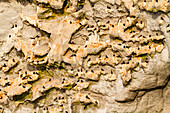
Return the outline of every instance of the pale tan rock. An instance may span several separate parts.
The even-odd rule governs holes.
[[[31,87],[31,85],[30,84],[24,85],[21,84],[25,82],[25,80],[23,80],[20,78],[16,78],[15,80],[11,81],[11,85],[4,88],[3,91],[6,91],[8,96],[13,96],[22,94],[24,92],[28,91]],[[13,90],[14,89],[16,90]]]
[[[73,98],[73,102],[81,102],[85,104],[93,103],[95,105],[99,105],[99,102],[90,96],[86,94],[77,93]]]
[[[74,88],[75,90],[79,90],[79,91],[83,89],[86,89],[89,85],[89,83],[85,81],[81,80],[78,80],[76,84],[77,84]]]
[[[144,22],[141,21],[139,24],[139,22],[135,25],[141,29],[143,29],[145,25]]]
[[[99,80],[99,76],[102,74],[104,74],[104,72],[102,71],[94,71],[92,70],[90,71],[86,73],[85,72],[85,77],[88,79],[95,80]]]
[[[48,44],[49,43],[46,43],[42,45],[38,45],[32,48],[33,51],[31,51],[35,54],[33,55],[43,56],[47,54],[50,50],[50,48]]]
[[[53,108],[48,110],[49,113],[54,113],[59,112],[61,111],[57,108]],[[45,113],[48,113],[44,111],[42,111]]]
[[[104,76],[105,79],[109,81],[113,81],[116,80],[117,76],[114,74],[106,74],[108,75]]]
[[[16,66],[19,61],[16,59],[9,59],[7,63],[8,64],[4,64],[6,65],[2,67],[3,72],[8,72],[12,67]]]
[[[6,94],[5,96],[5,93],[1,91],[0,94],[0,103],[3,104],[7,103],[8,98]]]
[[[40,97],[41,95],[42,97],[42,93],[40,91],[40,87],[42,87],[42,85],[38,85],[34,86],[33,88],[31,88],[33,95],[31,98],[31,101],[33,101]]]
[[[37,16],[33,16],[29,17],[21,13],[20,14],[20,15],[23,20],[23,21],[27,21],[31,24],[35,26],[38,24],[36,24],[38,21],[38,17]]]
[[[15,43],[14,42],[16,38],[15,34],[14,36],[13,34],[12,36],[7,38],[6,43],[3,47],[3,52],[5,53],[9,53],[14,46]]]
[[[7,78],[3,79],[1,77],[0,81],[0,85],[3,86],[7,85],[6,84],[11,82],[12,81]]]
[[[4,106],[3,110],[8,113],[16,111],[16,113],[23,112],[67,112],[93,112],[110,113],[118,112],[122,113],[127,112],[146,112],[150,113],[163,111],[168,112],[168,89],[166,85],[169,76],[168,53],[168,45],[166,48],[167,52],[163,52],[165,44],[169,44],[168,40],[169,26],[165,26],[169,22],[168,17],[163,19],[159,18],[161,13],[165,18],[168,14],[169,6],[168,0],[154,0],[145,2],[138,0],[94,0],[86,1],[71,0],[67,1],[57,0],[36,0],[36,4],[28,5],[18,5],[18,2],[11,1],[11,3],[1,2],[0,7],[0,15],[7,12],[6,10],[1,10],[4,6],[8,9],[14,5],[13,9],[20,13],[21,18],[25,25],[17,25],[12,28],[12,34],[8,31],[4,31],[12,35],[5,40],[5,35],[1,34],[0,42],[3,48],[0,47],[2,54],[0,60],[4,62],[10,59],[9,64],[3,65],[0,68],[6,72],[16,63],[12,61],[12,57],[18,57],[20,62],[13,70],[6,73],[0,72],[2,76],[0,80],[1,90],[9,97],[8,101],[3,101]],[[50,103],[47,97],[57,96],[55,95],[50,95],[52,90],[56,90],[60,94],[60,98]],[[18,103],[10,98],[17,96],[25,97],[23,103]],[[27,26],[37,31],[37,36],[29,30],[23,26]],[[9,104],[12,100],[18,106],[15,110]],[[0,22],[2,26],[6,25],[5,21],[12,20],[2,18]],[[164,97],[164,102],[159,98],[153,99],[157,93],[160,97]],[[32,5],[34,13],[27,15]],[[162,62],[159,54],[167,56]],[[40,70],[40,75],[35,71],[24,71],[28,69],[31,70]],[[164,94],[159,91],[154,91],[158,89],[164,88]],[[73,100],[68,102],[68,98],[73,96]],[[141,90],[145,92],[136,96]],[[97,108],[94,108],[89,104],[94,104]],[[31,103],[35,103],[34,107],[29,105]],[[54,79],[46,80],[49,76]],[[16,71],[19,67],[23,71]],[[2,27],[0,33],[4,32]],[[158,58],[152,62],[154,57]],[[26,32],[32,35],[25,35]],[[5,16],[13,15],[9,13]],[[106,50],[111,48],[111,52]],[[16,23],[10,21],[11,24]],[[159,64],[167,64],[165,65],[157,65]],[[5,77],[8,73],[8,78]],[[153,96],[152,92],[156,93]],[[82,109],[87,107],[87,110]],[[151,12],[158,12],[156,13],[149,13]],[[91,96],[87,95],[89,92]],[[97,100],[93,99],[94,96]],[[158,103],[157,106],[154,102]],[[95,105],[99,105],[100,100],[100,106]]]
[[[138,2],[138,4],[141,9],[145,9],[149,11],[151,11],[158,12],[156,11],[160,10],[164,12],[168,12],[169,11],[169,7],[170,3],[169,4],[168,0],[159,0],[158,2],[155,0],[154,0],[150,2]]]

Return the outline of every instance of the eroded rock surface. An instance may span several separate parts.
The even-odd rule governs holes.
[[[5,113],[57,113],[61,112],[66,113],[153,113],[170,113],[170,90],[169,80],[170,76],[170,47],[170,5],[169,0],[36,0],[30,1],[12,0],[6,1],[0,1],[0,24],[1,22],[0,32],[0,112]]]

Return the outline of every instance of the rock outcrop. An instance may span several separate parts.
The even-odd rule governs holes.
[[[61,112],[68,113],[159,113],[169,113],[170,111],[170,61],[170,10],[170,4],[169,0],[28,0],[4,0],[0,2],[0,21],[1,25],[0,30],[0,112],[5,113],[57,113]]]

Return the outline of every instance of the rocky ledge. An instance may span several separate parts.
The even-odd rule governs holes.
[[[170,106],[170,50],[170,4],[169,0],[1,0],[0,3],[0,92],[0,113],[62,113],[139,113],[170,113]]]

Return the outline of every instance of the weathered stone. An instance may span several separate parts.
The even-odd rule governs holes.
[[[123,102],[123,101],[127,102],[125,101],[130,101],[134,100],[136,96],[136,92],[133,92],[129,91],[128,87],[124,87],[122,83],[122,81],[120,77],[118,77],[116,85],[116,93],[115,100],[118,101]]]
[[[160,89],[148,92],[143,96],[142,97],[139,102],[138,104],[137,111],[136,109],[135,113],[147,112],[152,113],[161,112],[163,108],[163,100],[162,95],[163,97],[162,92],[161,88],[160,90],[159,90]]]
[[[143,0],[145,1],[137,0],[35,0],[31,1],[11,0],[8,2],[4,0],[0,2],[0,69],[0,112],[9,113],[31,112],[42,113],[56,113],[60,112],[71,113],[92,113],[150,113],[163,112],[168,113],[169,109],[169,84],[170,66],[169,45],[170,39],[169,31],[170,26],[169,11],[169,0]]]
[[[170,111],[170,107],[169,106],[170,102],[169,98],[170,94],[170,82],[168,82],[167,87],[163,89],[163,97],[164,101],[163,112],[165,113]]]
[[[42,45],[38,45],[33,48],[33,51],[34,55],[40,56],[44,56],[45,55],[50,51],[50,47],[49,47],[48,43],[46,43]]]

